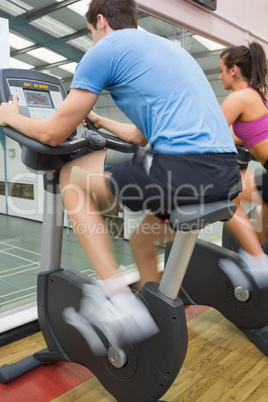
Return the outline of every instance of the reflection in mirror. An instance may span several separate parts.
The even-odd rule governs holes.
[[[0,313],[15,307],[20,307],[34,301],[36,297],[36,279],[39,269],[41,236],[42,206],[42,178],[33,175],[26,171],[20,160],[21,151],[19,146],[1,141],[0,146]],[[138,24],[139,28],[166,38],[184,48],[197,60],[207,77],[221,104],[226,94],[218,78],[219,74],[218,63],[223,46],[170,23],[154,17],[146,13],[138,11]],[[88,275],[95,274],[68,223],[67,218],[63,246],[62,265],[66,268],[75,269]],[[123,239],[129,239],[129,233],[124,232],[124,223],[128,218],[126,211],[117,208],[112,215],[105,217],[112,233],[116,236],[115,248],[122,255],[123,248],[128,261],[122,263],[133,268],[133,260],[127,244]],[[75,33],[70,31],[70,27],[65,27],[53,18],[52,13],[46,21],[46,32],[50,23],[51,27],[50,34],[60,35],[59,29],[67,35],[73,35],[68,42],[84,51],[91,46],[90,34],[79,38],[75,38]],[[123,122],[129,121],[114,104],[109,94],[104,91],[99,98],[94,110],[103,116]],[[40,59],[38,64],[43,66],[43,71],[57,76],[61,78],[67,92],[70,88],[70,84],[76,63],[50,64],[45,65]],[[31,54],[23,53],[23,47],[30,47],[29,43],[20,43],[18,51],[18,40],[14,46],[11,35],[11,47],[18,62],[36,62],[36,52]],[[20,215],[15,214],[22,202],[25,209]],[[29,216],[29,210],[36,210],[39,215]],[[35,20],[35,26],[40,28],[42,20]],[[13,10],[13,14],[17,15],[20,11]],[[135,219],[139,221],[141,217],[137,215]],[[8,149],[14,150],[12,156]],[[8,214],[6,207],[9,203]]]

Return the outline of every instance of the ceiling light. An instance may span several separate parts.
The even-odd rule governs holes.
[[[202,37],[198,35],[193,35],[194,40],[195,39],[204,46],[211,51],[216,50],[223,49],[226,47],[220,44],[203,37]]]
[[[83,16],[84,18],[89,8],[89,4],[92,2],[88,0],[82,0],[68,6],[68,8],[69,8],[73,11]]]
[[[73,74],[74,74],[76,67],[78,63],[74,62],[70,63],[68,63],[60,66],[60,68],[72,73]]]
[[[39,59],[49,63],[53,63],[61,61],[66,60],[66,58],[52,51],[45,48],[41,48],[33,50],[32,50],[26,53],[28,54]]]
[[[10,58],[10,64],[11,68],[15,68],[28,70],[34,68],[34,66],[27,63],[25,63],[19,60],[14,58]]]
[[[4,11],[13,16],[16,16],[24,13],[24,12],[29,10],[33,8],[33,7],[21,1],[17,0],[16,3],[17,4],[14,4],[8,0],[1,0],[0,8],[3,12]]]
[[[67,43],[83,51],[83,52],[87,52],[89,50],[93,43],[87,36],[85,38],[85,36],[77,39],[73,39],[67,42],[65,43]]]
[[[91,0],[81,0],[74,3],[66,7],[68,8],[80,15],[81,15],[84,17],[88,10],[89,6],[91,2]],[[64,0],[55,0],[58,2],[62,2]]]
[[[32,42],[14,34],[10,32],[9,35],[9,40],[10,46],[16,49],[23,49],[28,47],[34,45],[34,42]]]
[[[60,22],[48,16],[44,16],[44,17],[38,19],[31,22],[29,24],[45,32],[46,33],[51,35],[55,37],[61,37],[69,35],[76,32],[75,31],[75,30]]]
[[[60,79],[64,78],[58,74],[55,74],[53,70],[55,69],[52,69],[52,71],[49,69],[44,69],[39,71],[45,74],[48,74],[56,77]]]

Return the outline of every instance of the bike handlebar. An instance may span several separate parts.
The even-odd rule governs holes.
[[[80,138],[72,138],[66,140],[57,146],[53,147],[45,144],[26,136],[20,132],[10,127],[3,127],[4,129],[5,135],[19,143],[21,146],[25,146],[32,151],[43,154],[54,155],[67,155],[87,147],[88,151],[93,151],[108,148],[127,153],[135,152],[137,146],[122,140],[115,136],[101,132],[94,127],[92,123],[91,123],[94,129],[86,129],[82,137]]]

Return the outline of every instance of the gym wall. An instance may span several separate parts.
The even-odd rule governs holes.
[[[168,21],[203,36],[227,46],[232,45],[239,45],[244,41],[257,41],[262,44],[268,56],[268,26],[267,22],[268,10],[268,2],[265,0],[217,0],[217,10],[213,12],[194,4],[189,3],[185,0],[136,0],[139,9],[157,17]]]

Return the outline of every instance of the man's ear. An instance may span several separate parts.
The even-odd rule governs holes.
[[[106,35],[114,31],[110,26],[106,18],[102,14],[98,14],[97,17],[97,24],[98,28],[102,31],[104,35]]]
[[[100,26],[98,27],[102,30],[105,30],[107,26],[108,23],[106,18],[101,14],[98,14],[97,17],[97,24]]]

